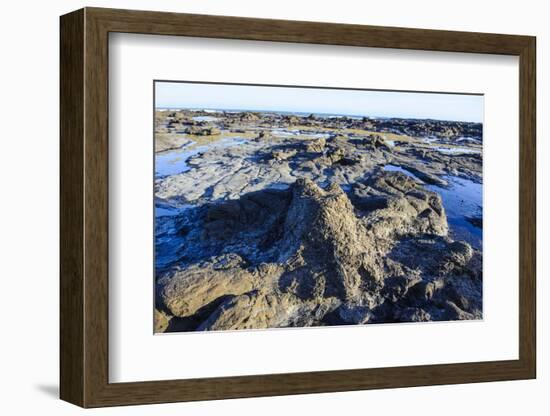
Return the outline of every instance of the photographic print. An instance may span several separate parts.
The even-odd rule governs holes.
[[[482,319],[483,139],[483,95],[446,92],[422,92],[167,81],[154,81],[154,208],[155,288],[154,333],[331,326]]]

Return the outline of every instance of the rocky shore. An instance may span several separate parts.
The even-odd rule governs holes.
[[[481,212],[463,214],[452,198],[441,199],[454,190],[457,183],[482,187],[482,128],[481,124],[427,120],[380,119],[268,113],[179,111],[157,111],[155,122],[156,174],[155,183],[156,293],[155,332],[247,329],[477,319],[482,318],[482,255],[480,243],[468,238],[481,234]]]

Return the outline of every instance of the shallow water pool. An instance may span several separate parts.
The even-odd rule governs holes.
[[[442,153],[449,154],[460,154],[481,153],[481,150],[469,148],[459,147],[448,148],[446,147],[435,147],[429,150],[434,150]]]
[[[447,188],[433,185],[426,185],[425,187],[441,195],[451,230],[453,238],[467,241],[474,247],[478,249],[482,249],[482,228],[475,226],[467,220],[470,218],[482,218],[483,189],[483,185],[470,180],[453,176],[445,176],[444,179],[448,181],[449,185]]]
[[[210,116],[196,116],[191,118],[195,121],[198,121],[213,122],[218,120],[218,117]]]
[[[425,188],[437,193],[441,196],[446,213],[448,222],[451,232],[452,238],[466,241],[474,247],[478,249],[482,249],[482,228],[475,226],[467,218],[482,218],[482,207],[483,185],[470,180],[454,176],[444,176],[443,178],[449,183],[448,187],[424,184]],[[384,171],[395,171],[400,172],[423,184],[424,182],[407,170],[399,166],[389,164],[384,166]]]
[[[386,171],[395,172],[400,172],[410,177],[416,181],[421,183],[425,183],[423,181],[411,172],[399,166],[394,165],[390,164],[386,164],[383,169]]]

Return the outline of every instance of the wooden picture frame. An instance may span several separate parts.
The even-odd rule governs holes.
[[[306,22],[92,8],[86,8],[61,16],[61,93],[61,151],[60,306],[60,395],[62,399],[83,407],[93,407],[327,392],[525,379],[536,378],[536,293],[535,289],[536,217],[535,139],[536,117],[535,61],[536,45],[534,37],[524,36]],[[108,383],[108,129],[108,36],[110,32],[305,43],[509,55],[519,56],[520,73],[519,112],[520,125],[519,246],[519,359],[515,360],[281,374],[126,383]]]

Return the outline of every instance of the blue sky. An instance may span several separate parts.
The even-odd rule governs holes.
[[[199,109],[277,111],[355,115],[377,117],[393,117],[483,122],[483,96],[479,95],[357,90],[279,87],[246,85],[209,84],[156,81],[155,86],[155,108],[186,108]]]

